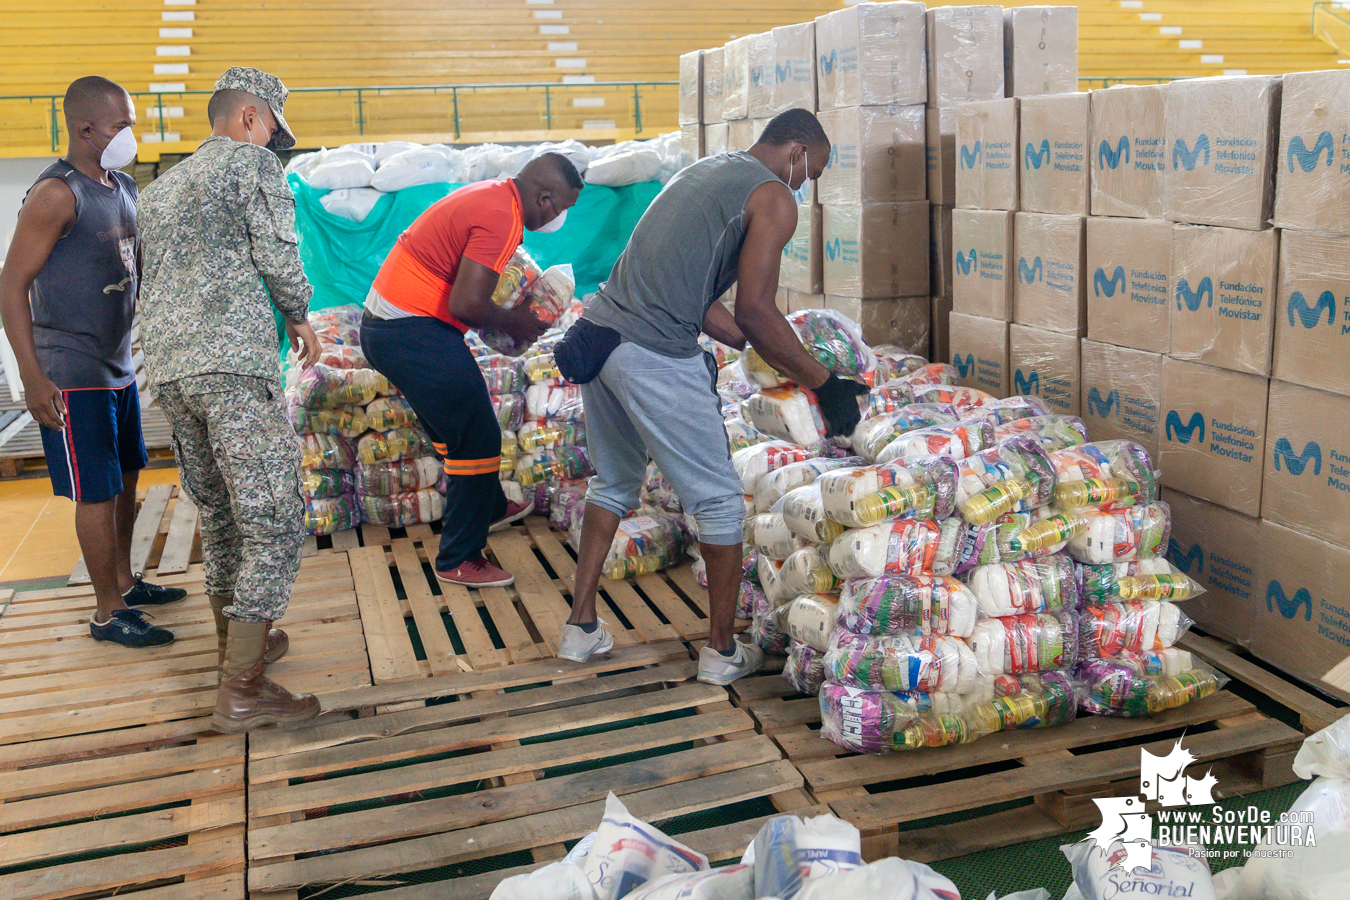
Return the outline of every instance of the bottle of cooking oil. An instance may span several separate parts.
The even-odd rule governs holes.
[[[1032,553],[1047,549],[1059,543],[1067,541],[1080,534],[1087,528],[1087,519],[1076,512],[1066,511],[1046,518],[1034,523],[1023,530],[1015,542],[1023,552]]]
[[[865,496],[856,502],[854,510],[855,516],[862,525],[867,526],[898,517],[913,510],[933,506],[934,496],[931,486],[917,482],[902,485],[891,485],[875,493]]]
[[[1033,492],[1030,480],[1017,478],[1000,482],[968,499],[961,509],[961,516],[968,524],[979,525],[986,524],[1013,509],[1019,501],[1029,496]]]
[[[1195,669],[1164,679],[1149,686],[1147,693],[1147,703],[1150,714],[1179,707],[1198,699],[1209,696],[1218,690],[1217,680],[1210,671],[1199,669]]]
[[[1105,479],[1091,478],[1078,481],[1061,482],[1056,486],[1054,500],[1060,507],[1073,508],[1111,504],[1119,504],[1132,498],[1140,491],[1140,485],[1136,482],[1128,479],[1114,478]]]

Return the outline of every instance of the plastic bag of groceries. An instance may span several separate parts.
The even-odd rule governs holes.
[[[1047,505],[1052,498],[1056,483],[1054,470],[1043,446],[1033,438],[1022,435],[968,457],[960,462],[956,496],[956,504],[962,518],[969,524],[985,524],[1008,512],[1023,512]]]
[[[775,440],[754,444],[733,453],[731,462],[742,482],[743,493],[753,495],[760,478],[770,472],[792,463],[801,462],[816,455],[806,449],[782,440]]]
[[[817,545],[809,545],[793,552],[783,560],[779,573],[783,593],[794,597],[806,594],[830,594],[836,591],[840,583],[837,577],[829,567],[823,548]]]
[[[406,399],[400,396],[380,397],[370,402],[364,409],[364,416],[370,428],[382,431],[414,424],[418,417]]]
[[[1125,652],[1140,652],[1157,651],[1173,647],[1190,628],[1192,621],[1176,604],[1154,600],[1128,600],[1083,607],[1079,617],[1079,629],[1082,646],[1082,655],[1086,658],[1115,656]]]
[[[361,407],[348,405],[315,409],[300,405],[297,392],[288,392],[286,396],[288,413],[295,431],[300,434],[314,433],[335,435],[350,439],[358,437],[371,427]]]
[[[513,394],[499,394],[489,395],[500,426],[503,430],[516,430],[520,428],[525,420],[526,404],[525,394],[511,393]]]
[[[1155,500],[1158,495],[1158,479],[1151,459],[1144,447],[1130,441],[1116,440],[1089,443],[1056,451],[1049,456],[1056,471],[1057,484],[1055,500],[1057,505],[1067,508],[1090,506],[1108,509],[1131,506]]]
[[[1075,720],[1082,686],[1065,671],[1055,670],[1049,672],[999,676],[994,681],[995,697],[968,706],[970,715],[980,720],[982,729],[990,733],[1007,730],[1055,727]]]
[[[950,517],[954,512],[958,466],[949,456],[929,456],[868,466],[861,465],[829,471],[821,476],[819,482],[826,516],[847,527],[864,527],[899,518],[943,520]]]
[[[329,434],[306,433],[299,435],[301,450],[301,461],[302,469],[351,469],[357,459],[351,443],[345,438]]]
[[[518,393],[525,390],[527,383],[525,361],[519,358],[507,356],[498,353],[478,358],[476,361],[487,385],[490,394]]]
[[[841,898],[853,898],[871,900],[960,900],[960,894],[954,883],[925,864],[893,857],[889,857],[853,870],[807,882],[795,900],[837,900]]]
[[[300,478],[301,492],[306,498],[321,499],[331,499],[353,493],[354,489],[353,474],[349,471],[334,468],[330,469],[303,469]]]
[[[677,564],[684,559],[686,538],[678,515],[648,510],[647,514],[626,519],[620,522],[602,568],[605,576],[615,580],[653,573]],[[580,520],[574,522],[569,541],[574,548],[579,548],[581,536]]]
[[[1051,556],[1046,558],[977,566],[965,576],[969,589],[977,599],[981,613],[988,618],[1074,609],[1079,601],[1076,567],[1072,559],[1064,556]]]
[[[925,630],[934,634],[967,637],[973,632],[977,620],[978,602],[969,587],[951,576],[915,575],[888,575],[872,578],[849,579],[841,583],[837,615],[837,625],[859,635],[907,634]]]
[[[369,523],[393,527],[404,527],[415,524],[427,524],[439,520],[444,513],[445,501],[444,495],[432,488],[383,496],[362,495],[358,497],[360,503],[362,520]]]
[[[955,408],[963,417],[976,412],[987,404],[991,405],[998,402],[998,398],[982,390],[956,385],[938,384],[915,385],[913,391],[916,402],[931,404],[948,404]]]
[[[899,520],[847,531],[830,545],[828,558],[831,567],[840,578],[876,577],[885,574],[951,574],[962,553],[967,531],[958,519],[950,518],[939,522],[928,520]]]
[[[809,644],[794,640],[790,644],[787,659],[784,664],[783,676],[796,691],[809,695],[817,695],[825,679],[824,660],[824,653]]]
[[[980,719],[967,715],[965,699],[956,694],[930,694],[876,689],[826,680],[819,693],[821,711],[821,736],[850,751],[877,754],[970,742],[981,736]]]
[[[363,406],[369,403],[378,395],[395,393],[393,387],[383,375],[372,369],[340,369],[320,364],[316,364],[307,368],[291,369],[287,371],[287,389],[296,391],[297,404],[311,409],[330,408],[348,404]]]
[[[1125,600],[1161,600],[1176,602],[1192,598],[1206,591],[1201,584],[1175,568],[1165,558],[1151,558],[1101,565],[1077,565],[1080,602],[1087,607]]]
[[[354,497],[350,494],[342,494],[335,497],[324,498],[312,497],[305,497],[304,526],[307,533],[314,535],[329,535],[339,531],[352,529],[361,522],[359,507]]]
[[[553,385],[546,383],[529,385],[525,393],[526,408],[530,419],[539,420],[578,422],[584,422],[583,400],[580,387],[572,384]]]
[[[823,654],[828,650],[830,637],[834,629],[838,602],[837,596],[826,594],[803,594],[783,605],[777,612],[792,641],[803,643]]]
[[[1152,844],[1150,865],[1127,868],[1125,864],[1126,852],[1125,845],[1117,840],[1105,849],[1091,840],[1060,847],[1072,866],[1074,885],[1081,900],[1114,900],[1119,897],[1184,897],[1190,900],[1217,900],[1208,860],[1192,853],[1189,847]]]
[[[787,441],[802,447],[815,447],[825,440],[825,424],[814,393],[789,385],[765,388],[744,401],[740,411],[745,419],[762,433],[776,439]]]
[[[918,404],[910,403],[898,407],[892,411],[881,412],[861,420],[852,435],[850,444],[853,450],[865,459],[875,461],[882,449],[906,433],[935,426],[955,425],[959,420],[952,406],[939,404]]]
[[[767,585],[763,590],[755,595],[751,626],[748,632],[749,638],[769,655],[784,656],[788,653],[790,639],[777,614],[777,607],[774,600],[769,597]],[[773,561],[761,558],[758,565],[761,573],[773,566]],[[764,579],[762,573],[760,580],[763,586]]]
[[[406,425],[383,431],[370,431],[360,437],[356,442],[356,459],[365,466],[383,462],[396,462],[406,458],[413,458],[431,455],[432,449],[420,427],[413,425]]]
[[[595,474],[585,446],[564,446],[536,450],[518,459],[515,470],[515,480],[527,488],[540,484],[585,478]]]
[[[977,623],[968,643],[980,672],[992,676],[1041,672],[1071,667],[1078,658],[1079,644],[1079,630],[1076,615],[1071,612],[1044,612],[983,619]]]
[[[809,353],[823,366],[835,374],[846,376],[868,375],[876,369],[877,363],[876,355],[863,339],[861,330],[857,323],[837,311],[816,309],[791,313],[786,318]],[[778,373],[753,349],[748,349],[739,360],[741,380],[757,385],[762,388],[784,385],[790,380]]]
[[[1228,678],[1188,654],[1173,661],[1178,668],[1189,663],[1189,667],[1165,676],[1160,669],[1163,654],[1135,654],[1127,653],[1113,658],[1083,660],[1074,668],[1075,677],[1085,685],[1085,693],[1079,702],[1082,711],[1095,715],[1135,718],[1153,715],[1172,708],[1176,708],[1214,694],[1227,684]]]
[[[957,461],[994,446],[994,427],[987,421],[970,420],[943,426],[934,426],[905,432],[887,444],[875,454],[876,463],[880,463],[931,455],[948,456]]]
[[[443,470],[442,462],[436,457],[419,457],[396,461],[369,464],[359,463],[353,473],[356,493],[370,496],[386,496],[409,491],[417,491],[435,487]]]
[[[556,422],[548,423],[536,421],[523,423],[516,433],[520,449],[527,452],[567,445],[585,445],[585,433],[584,424],[571,422]]]
[[[909,634],[887,635],[857,635],[836,626],[831,636],[824,663],[827,679],[836,683],[879,690],[966,694],[970,692],[981,674],[975,654],[965,641],[948,636]]]
[[[1000,444],[1018,435],[1029,435],[1039,442],[1046,450],[1051,452],[1081,445],[1087,442],[1087,433],[1085,425],[1080,418],[1073,416],[1050,415],[1021,418],[995,427],[994,438],[995,442]]]
[[[525,302],[546,327],[555,324],[571,302],[576,284],[571,265],[553,266],[543,272],[522,246],[516,252],[504,270],[493,294],[494,303],[509,310]],[[503,331],[489,328],[479,330],[479,337],[491,347],[509,356],[519,356],[529,345],[521,345]]]

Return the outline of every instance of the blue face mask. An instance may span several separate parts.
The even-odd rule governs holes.
[[[790,185],[794,164],[790,163],[790,169],[789,173],[788,184],[797,205],[806,205],[809,201],[810,182],[809,171],[809,156],[804,148],[803,157],[805,165],[805,174],[801,184],[797,189],[792,189]]]

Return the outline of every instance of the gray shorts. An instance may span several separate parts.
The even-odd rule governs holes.
[[[584,403],[588,451],[597,474],[589,483],[586,500],[622,516],[638,507],[649,454],[679,496],[685,511],[697,520],[700,542],[727,546],[741,542],[745,506],[740,481],[732,464],[720,403],[703,354],[687,359],[670,359],[627,341],[614,350],[596,380],[581,387]]]

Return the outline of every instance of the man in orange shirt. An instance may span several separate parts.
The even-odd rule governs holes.
[[[526,304],[509,310],[496,306],[491,299],[501,273],[522,241],[523,230],[553,231],[560,227],[584,184],[574,165],[560,153],[543,153],[527,164],[516,178],[464,186],[430,207],[401,235],[385,261],[367,298],[361,333],[362,348],[370,363],[404,393],[429,435],[447,473],[446,505],[435,571],[439,580],[475,588],[511,585],[514,577],[484,559],[487,534],[533,512],[533,504],[508,504],[499,482],[501,431],[483,377],[462,336],[469,327],[502,329],[523,346],[533,342],[545,328]]]

